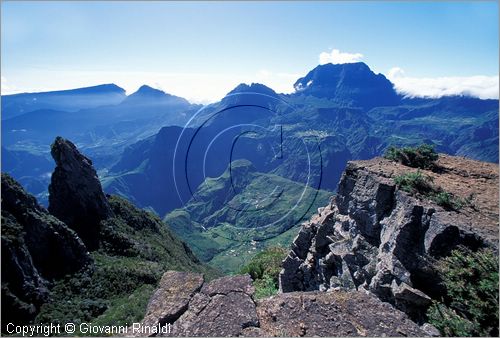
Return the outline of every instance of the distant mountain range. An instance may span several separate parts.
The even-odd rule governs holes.
[[[43,203],[53,166],[48,159],[50,142],[59,135],[73,140],[82,151],[93,159],[106,192],[123,195],[139,207],[148,208],[178,224],[170,212],[176,209],[174,217],[184,210],[192,214],[189,227],[198,229],[211,219],[211,228],[233,224],[223,206],[202,215],[193,208],[193,196],[199,195],[206,179],[222,177],[235,160],[248,160],[258,177],[267,177],[272,181],[280,181],[283,187],[292,187],[293,183],[333,193],[348,160],[367,159],[381,155],[389,145],[403,146],[427,143],[436,145],[437,151],[484,161],[498,162],[499,100],[484,100],[470,97],[454,96],[438,98],[407,98],[397,94],[392,83],[380,74],[375,74],[365,63],[320,65],[295,82],[295,93],[282,95],[262,84],[240,84],[219,102],[204,106],[191,104],[186,100],[147,86],[128,96],[116,85],[106,85],[58,92],[19,94],[2,97],[2,170],[11,174]],[[177,229],[194,249],[201,247],[192,241],[193,233],[187,234]],[[202,190],[206,201],[216,199],[215,190]],[[246,218],[250,223],[258,219]]]
[[[101,106],[116,105],[123,101],[126,97],[125,90],[114,84],[105,84],[96,86],[69,90],[56,91],[36,93],[25,93],[2,96],[2,120],[4,120],[37,110],[49,109],[50,110],[58,110],[71,112]]]
[[[125,147],[157,133],[163,126],[184,124],[201,106],[191,104],[186,100],[143,85],[136,93],[126,96],[124,90],[115,85],[103,85],[92,87],[65,91],[8,95],[2,97],[2,150],[9,151],[9,155],[2,158],[2,167],[15,177],[43,202],[46,196],[46,187],[52,166],[48,160],[49,146],[53,138],[58,135],[63,135],[73,140],[88,154],[92,155],[96,166],[102,170],[112,165],[118,160]],[[34,161],[40,164],[35,166],[25,165]],[[39,189],[41,182],[45,189]]]

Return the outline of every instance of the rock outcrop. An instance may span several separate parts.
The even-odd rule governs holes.
[[[255,303],[252,298],[254,291],[251,279],[249,275],[220,278],[204,284],[204,279],[202,274],[168,271],[163,276],[158,289],[154,294],[149,302],[142,325],[150,327],[157,325],[173,324],[171,333],[175,336],[240,336],[249,328],[256,328],[258,324]],[[135,335],[142,336],[141,332],[136,332]]]
[[[163,275],[158,288],[153,295],[148,304],[146,315],[143,321],[143,325],[152,326],[159,324],[174,323],[188,308],[189,303],[195,294],[199,292],[204,282],[203,274],[169,271]]]
[[[73,143],[58,136],[51,147],[51,153],[56,163],[56,167],[52,175],[49,187],[49,211],[77,232],[80,237],[89,249],[94,249],[98,244],[97,240],[100,229],[100,221],[112,216],[112,212],[95,170],[92,165],[92,161],[80,153]]]
[[[171,331],[163,335],[184,336],[359,336],[363,335],[374,336],[386,335],[393,336],[425,335],[426,333],[403,313],[366,292],[338,290],[326,293],[320,292],[302,292],[282,294],[262,300],[254,301],[254,289],[249,275],[223,277],[204,284],[202,274],[169,271],[164,274],[158,289],[151,298],[142,325],[148,327],[171,324]],[[145,332],[133,332],[131,327],[128,334],[140,336]]]
[[[390,304],[382,302],[374,296],[368,293],[359,291],[333,290],[329,292],[297,292],[281,294],[258,302],[257,311],[260,322],[261,332],[268,336],[366,336],[420,336],[429,334],[413,322],[402,312],[395,310]]]
[[[460,244],[475,250],[482,246],[496,246],[498,241],[498,165],[441,155],[437,163],[439,172],[421,171],[433,179],[434,184],[463,199],[469,198],[470,202],[459,210],[446,210],[428,199],[419,199],[397,188],[393,178],[398,175],[417,170],[379,158],[373,160],[349,162],[339,184],[337,193],[330,205],[318,210],[318,214],[304,224],[292,245],[292,249],[284,261],[279,280],[281,292],[348,289],[367,290],[407,313],[416,321],[422,320],[421,316],[434,298],[438,298],[442,292],[439,277],[434,268],[433,262],[449,253]]]
[[[34,318],[40,307],[48,298],[48,286],[49,282],[80,270],[91,265],[92,261],[85,246],[76,233],[38,204],[35,198],[29,194],[12,178],[5,173],[1,175],[2,210],[1,214],[2,220],[2,310],[2,322],[25,323]]]

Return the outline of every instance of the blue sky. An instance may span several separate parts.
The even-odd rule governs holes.
[[[389,76],[399,90],[414,95],[440,95],[451,87],[480,88],[477,96],[498,96],[499,48],[497,2],[262,2],[202,3],[146,2],[3,2],[2,7],[2,65],[2,93],[60,89],[114,82],[131,92],[144,83],[198,102],[216,101],[240,82],[262,82],[281,92],[290,92],[296,79],[319,64],[322,52],[324,62],[345,62],[354,59],[364,61],[375,71]]]

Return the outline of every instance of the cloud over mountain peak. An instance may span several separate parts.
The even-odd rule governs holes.
[[[499,76],[491,76],[479,75],[466,77],[462,76],[430,77],[422,77],[422,78],[407,76],[404,70],[398,67],[394,67],[388,71],[388,78],[394,85],[397,92],[408,97],[420,97],[437,98],[445,96],[462,95],[476,97],[483,99],[498,99],[499,95]]]
[[[360,53],[354,53],[342,52],[337,49],[333,49],[329,52],[322,52],[319,56],[319,64],[321,65],[329,63],[335,64],[356,63],[361,61],[364,57],[364,55]]]

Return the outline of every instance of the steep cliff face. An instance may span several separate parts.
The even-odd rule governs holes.
[[[475,250],[484,246],[496,246],[498,241],[498,165],[441,155],[435,171],[421,171],[433,184],[465,201],[459,210],[447,210],[428,198],[414,196],[398,188],[393,179],[399,175],[417,170],[379,158],[368,161],[349,162],[338,186],[338,192],[329,205],[318,210],[318,214],[302,226],[289,254],[283,262],[283,269],[280,275],[280,291],[284,292],[341,289],[367,290],[409,314],[417,322],[433,298],[437,298],[442,291],[434,265],[435,260],[447,255],[460,244]]]
[[[90,265],[92,261],[86,248],[78,236],[62,222],[50,214],[36,202],[35,198],[27,193],[16,181],[6,174],[2,174],[1,179],[2,205],[2,234],[1,238],[2,246],[2,319],[3,323],[14,322],[27,322],[34,318],[41,304],[48,300],[48,288],[49,282],[62,277],[67,274],[76,272]]]
[[[56,163],[56,167],[52,175],[49,187],[49,212],[64,222],[77,232],[87,246],[91,249],[97,247],[97,240],[100,229],[99,222],[111,216],[112,212],[108,202],[102,190],[102,188],[91,160],[86,157],[79,152],[73,143],[60,137],[57,137],[51,147],[51,153]]]

